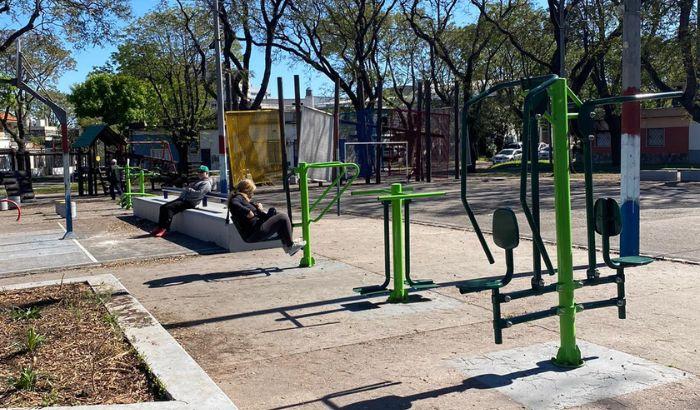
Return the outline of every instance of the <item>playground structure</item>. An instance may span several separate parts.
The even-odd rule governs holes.
[[[634,95],[582,102],[567,86],[566,79],[553,75],[498,84],[469,100],[466,107],[504,88],[519,86],[529,90],[524,102],[523,151],[521,186],[521,203],[533,233],[533,289],[501,293],[500,289],[506,286],[513,278],[513,250],[518,244],[518,226],[512,211],[500,209],[494,214],[494,240],[498,246],[506,250],[507,273],[500,279],[479,279],[462,282],[458,287],[462,294],[491,290],[495,343],[502,344],[502,329],[517,324],[559,315],[560,329],[560,347],[553,363],[563,367],[577,367],[583,364],[580,351],[576,342],[575,321],[576,313],[582,310],[616,306],[620,320],[626,317],[625,281],[624,268],[647,265],[652,259],[638,256],[610,258],[610,237],[620,234],[623,228],[619,207],[613,198],[599,199],[593,206],[592,171],[589,148],[586,160],[586,204],[589,246],[589,263],[586,280],[574,281],[573,272],[571,227],[571,202],[568,157],[568,124],[570,119],[578,119],[581,136],[591,135],[594,109],[598,105],[626,102],[679,97],[681,92]],[[556,283],[544,285],[537,269],[540,255],[547,261],[546,252],[539,236],[537,185],[537,150],[528,148],[537,146],[537,118],[539,114],[552,125],[554,156],[557,268],[558,278]],[[559,293],[559,305],[549,309],[503,319],[501,313],[501,304],[513,300],[552,292]],[[577,303],[574,298],[575,289],[585,286],[596,286],[615,282],[618,296],[611,299]],[[604,260],[607,266],[617,271],[614,275],[602,276],[596,271],[594,232],[602,234]],[[466,169],[462,168],[462,200],[489,262],[493,263],[493,258],[466,200]],[[531,165],[533,213],[529,211],[525,198],[528,161]],[[467,154],[466,149],[469,145],[468,126],[464,126],[462,140],[462,162],[466,163]],[[579,108],[579,113],[568,113],[569,101]]]
[[[391,274],[391,260],[393,255],[394,266],[393,289],[389,294],[389,303],[407,302],[409,292],[430,289],[438,286],[430,279],[411,279],[410,272],[410,204],[412,200],[431,197],[444,196],[446,192],[432,192],[410,193],[412,188],[404,189],[400,183],[395,183],[388,189],[353,191],[350,195],[372,195],[379,194],[377,200],[382,203],[384,214],[383,220],[384,224],[384,239],[385,279],[382,284],[355,288],[352,290],[362,295],[371,295],[384,294],[390,282]],[[391,236],[392,252],[389,251],[389,223],[391,219]],[[389,219],[390,209],[391,207],[391,217]]]

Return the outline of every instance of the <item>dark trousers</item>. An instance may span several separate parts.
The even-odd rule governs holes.
[[[172,201],[164,204],[160,206],[159,215],[159,219],[158,226],[164,229],[169,229],[172,221],[173,216],[185,210],[194,208],[196,206],[189,202],[180,199],[176,199]]]
[[[268,219],[257,227],[248,240],[253,242],[256,241],[262,241],[276,234],[277,234],[285,246],[290,246],[293,244],[292,237],[292,226],[287,214],[276,214]]]
[[[115,179],[110,179],[109,182],[110,183],[109,190],[112,201],[116,199],[116,194],[122,195],[123,194],[120,181],[119,181]]]

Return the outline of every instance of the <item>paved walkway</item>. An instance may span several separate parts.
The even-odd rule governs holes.
[[[555,317],[505,329],[503,346],[493,344],[489,294],[460,295],[453,284],[468,278],[502,275],[505,269],[502,252],[496,252],[497,263],[489,266],[471,232],[417,224],[412,231],[414,276],[434,279],[440,287],[420,294],[412,303],[395,305],[385,303],[385,297],[364,297],[352,293],[352,287],[380,283],[383,277],[382,225],[379,219],[349,216],[327,218],[313,226],[314,253],[319,264],[312,268],[297,269],[298,258],[289,258],[279,249],[245,253],[206,255],[112,266],[83,268],[66,272],[68,276],[112,272],[152,312],[241,409],[328,408],[379,409],[434,408],[521,408],[530,402],[485,382],[494,377],[468,370],[464,364],[498,356],[497,352],[543,344],[538,359],[520,366],[518,371],[497,372],[502,385],[538,374],[545,381],[557,371],[537,364],[549,360],[549,343],[558,343],[558,322]],[[580,408],[604,408],[617,407],[683,409],[700,407],[700,328],[693,307],[699,303],[698,266],[662,261],[634,270],[627,275],[628,320],[619,321],[615,307],[584,312],[577,316],[577,336],[583,341],[647,360],[655,366],[679,369],[680,377],[650,384],[632,392],[577,401]],[[557,304],[556,293],[506,303],[503,307],[505,316],[549,308]],[[529,242],[523,241],[516,251],[516,277],[509,289],[526,289],[529,285]],[[614,284],[577,290],[577,301],[604,299],[614,295]],[[62,271],[0,280],[1,284],[60,277]],[[539,394],[572,394],[565,381],[545,389]],[[588,344],[582,342],[583,354],[589,360],[608,360]],[[582,264],[587,260],[583,251],[574,250],[575,264]]]

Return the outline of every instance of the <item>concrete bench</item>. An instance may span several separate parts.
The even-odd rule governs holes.
[[[276,248],[282,248],[281,240],[274,240],[250,243],[244,241],[233,223],[225,224],[227,212],[225,205],[214,201],[209,198],[208,204],[204,208],[201,203],[197,208],[186,210],[174,216],[170,229],[203,241],[214,243],[230,252],[236,252]],[[133,197],[133,204],[134,216],[154,222],[158,221],[160,205],[173,200],[174,198],[166,199],[162,197]]]

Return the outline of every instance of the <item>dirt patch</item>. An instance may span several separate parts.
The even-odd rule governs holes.
[[[4,292],[0,294],[0,407],[23,406],[122,404],[163,400],[164,396],[146,368],[117,326],[115,317],[109,314],[103,304],[112,296],[95,293],[89,285],[82,283]]]

